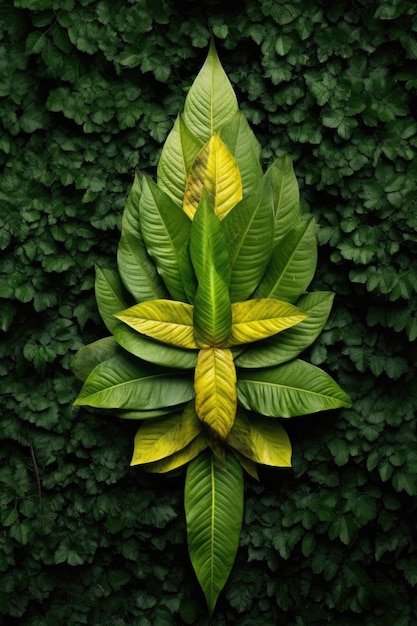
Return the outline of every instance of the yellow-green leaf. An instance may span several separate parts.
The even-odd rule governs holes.
[[[135,465],[157,461],[176,453],[185,448],[201,431],[201,424],[197,417],[194,406],[194,401],[187,405],[184,411],[171,416],[158,418],[145,421],[138,431],[135,438],[133,455],[131,465]]]
[[[181,467],[199,455],[208,445],[205,437],[203,434],[199,434],[196,438],[189,443],[185,448],[163,459],[144,465],[144,469],[148,472],[155,473],[165,473]]]
[[[227,443],[241,454],[255,462],[271,466],[280,467],[291,467],[291,444],[288,436],[283,427],[274,420],[269,419],[259,416],[249,418],[243,413],[239,411],[237,415],[233,426],[227,439]]]
[[[197,361],[194,384],[195,394],[195,405],[197,414],[200,420],[211,428],[222,440],[226,438],[234,422],[237,402],[236,387],[236,372],[231,351],[226,349],[208,348],[199,350]]]
[[[167,300],[155,300],[135,305],[113,316],[122,321],[137,331],[159,341],[179,347],[193,349],[198,347],[194,340],[193,327],[193,309],[192,305],[182,302]]]
[[[198,153],[190,168],[187,178],[184,197],[183,209],[192,220],[200,200],[202,189],[206,189],[209,201],[218,217],[222,219],[242,198],[242,183],[239,169],[235,159],[224,143],[217,134],[214,134]]]
[[[291,327],[305,319],[308,315],[300,309],[285,302],[273,299],[261,298],[232,304],[232,325],[230,338],[228,342],[229,346],[252,342],[269,337],[279,332]]]

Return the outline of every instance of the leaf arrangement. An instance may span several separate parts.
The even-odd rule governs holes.
[[[317,253],[313,218],[301,214],[298,187],[289,157],[278,158],[264,173],[260,163],[260,146],[238,107],[236,97],[212,44],[207,59],[187,95],[183,113],[179,115],[162,149],[156,183],[143,174],[137,174],[124,210],[116,270],[96,269],[96,299],[102,317],[111,335],[82,348],[73,359],[74,372],[84,383],[75,404],[116,411],[120,418],[142,421],[134,441],[132,465],[140,465],[149,472],[167,472],[188,464],[185,485],[185,507],[190,557],[211,614],[236,558],[243,515],[243,469],[257,479],[257,464],[281,467],[291,466],[291,443],[278,418],[288,418],[351,405],[349,397],[327,373],[297,357],[316,340],[328,319],[333,299],[332,292],[306,292],[315,271]]]

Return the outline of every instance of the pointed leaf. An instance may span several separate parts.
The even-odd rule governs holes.
[[[81,347],[71,359],[71,368],[74,374],[79,380],[84,381],[95,367],[100,363],[116,355],[121,349],[113,337],[107,337],[98,340],[85,346]]]
[[[260,370],[240,370],[238,382],[238,399],[242,406],[261,414],[276,417],[290,417],[309,414],[319,411],[351,406],[350,398],[329,375],[320,369],[310,364],[300,360],[295,360],[288,363],[272,368]]]
[[[181,404],[190,401],[194,394],[192,380],[187,376],[181,376],[174,370],[152,367],[128,356],[118,355],[100,364],[94,369],[85,382],[77,399],[74,404],[79,406],[84,405],[100,408],[131,409],[146,410]]]
[[[177,118],[173,128],[167,138],[163,147],[158,165],[157,183],[159,188],[168,193],[177,205],[182,207],[188,171],[196,155],[203,146],[203,142],[192,134],[184,123],[183,117],[180,114]]]
[[[190,403],[183,412],[178,413],[165,417],[154,419],[146,422],[139,428],[134,441],[134,450],[131,465],[136,465],[154,462],[162,459],[180,451],[199,435],[201,431],[201,425],[196,415],[193,403]]]
[[[266,173],[270,177],[275,190],[274,213],[274,219],[275,223],[274,230],[274,243],[278,242],[289,230],[297,224],[300,217],[299,192],[298,183],[294,171],[291,158],[287,155],[276,160],[270,167]]]
[[[140,202],[142,191],[142,186],[144,175],[140,172],[136,172],[133,184],[130,190],[125,206],[122,219],[122,232],[129,232],[136,237],[140,239],[142,238],[141,234],[140,217]]]
[[[287,303],[272,299],[256,299],[232,304],[232,322],[231,333],[228,341],[228,345],[236,345],[255,341],[266,338],[297,324],[307,317],[306,313],[294,306]]]
[[[138,332],[147,335],[153,339],[182,348],[191,349],[199,348],[194,339],[193,324],[193,307],[186,303],[169,300],[153,300],[153,301],[141,303],[115,314],[116,318],[122,321]]]
[[[193,219],[201,198],[202,188],[206,190],[209,201],[217,216],[221,219],[242,199],[242,182],[238,166],[233,156],[218,135],[214,134],[196,156],[190,168],[187,178],[184,196],[183,209],[188,216]]]
[[[100,313],[107,327],[113,334],[118,344],[133,355],[150,362],[168,367],[175,367],[187,369],[195,366],[197,354],[194,352],[155,342],[139,334],[122,322],[113,316],[130,305],[118,274],[112,270],[96,268],[96,298]]]
[[[142,193],[140,205],[141,228],[146,247],[172,297],[177,300],[187,301],[182,278],[180,262],[180,252],[183,246],[188,243],[190,234],[191,222],[186,215],[165,192],[158,188],[152,180],[146,177],[143,181]]]
[[[137,302],[141,302],[161,298],[167,298],[169,295],[154,265],[148,255],[142,240],[138,238],[128,231],[122,231],[117,253],[117,260],[120,276],[124,285]]]
[[[186,98],[184,109],[184,121],[191,132],[205,142],[227,122],[228,122],[238,109],[237,99],[231,84],[219,61],[215,47],[212,42],[206,60],[191,87]]]
[[[229,434],[227,444],[255,462],[276,467],[291,467],[291,444],[287,434],[280,424],[276,421],[254,415],[249,418],[241,411],[239,411],[232,429]]]
[[[294,302],[306,289],[314,276],[317,260],[317,247],[314,218],[302,221],[296,226],[277,244],[272,252],[271,260],[266,270],[265,275],[255,292],[254,297],[275,298],[289,302]]]
[[[179,468],[196,458],[201,452],[207,448],[207,442],[204,435],[200,434],[185,447],[181,450],[163,459],[144,465],[144,469],[148,472],[155,473],[165,473]]]
[[[239,462],[242,468],[253,478],[259,482],[259,477],[257,468],[256,463],[251,460],[238,452],[236,449],[233,449],[233,453]]]
[[[308,317],[295,326],[284,331],[266,341],[253,345],[235,358],[236,365],[240,367],[253,368],[268,367],[286,362],[296,357],[316,340],[323,328],[329,316],[334,296],[332,292],[314,292],[301,296],[297,302],[297,307],[308,314]]]
[[[226,457],[226,470],[218,469],[211,455],[203,454],[189,464],[186,475],[185,492],[185,506],[189,554],[199,582],[205,594],[210,615],[213,613],[218,597],[226,582],[232,568],[238,547],[243,515],[243,476],[241,467],[232,454],[228,453]]]
[[[239,110],[228,123],[221,128],[220,136],[234,157],[238,165],[242,182],[242,192],[243,198],[254,191],[262,176],[262,168],[260,162],[260,146],[243,113]]]
[[[141,410],[117,410],[117,417],[121,419],[132,420],[145,420],[152,419],[168,415],[174,412],[179,410],[180,407],[177,405],[173,407],[172,406],[157,408],[159,409]]]
[[[195,397],[195,408],[199,419],[206,424],[222,439],[225,440],[234,422],[237,401],[236,390],[236,373],[232,354],[230,350],[211,348],[199,350],[194,381]]]

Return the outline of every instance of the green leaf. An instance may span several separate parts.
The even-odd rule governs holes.
[[[199,582],[205,594],[209,612],[213,613],[218,597],[226,582],[234,562],[238,547],[243,515],[243,477],[242,470],[238,462],[231,454],[226,453],[226,470],[218,468],[211,454],[202,454],[188,465],[185,486],[185,506],[189,554]]]
[[[79,380],[84,381],[95,367],[100,363],[114,356],[120,351],[120,347],[113,337],[105,337],[80,348],[71,360],[71,368],[74,374]]]
[[[142,232],[146,247],[172,297],[177,300],[186,302],[187,298],[183,282],[180,263],[181,257],[180,250],[188,243],[190,235],[191,221],[178,205],[150,179],[146,177],[143,181],[142,193],[140,204],[140,217]]]
[[[143,183],[145,176],[140,172],[136,172],[133,184],[128,195],[124,209],[122,220],[122,233],[128,232],[137,238],[142,239],[140,220],[140,205]]]
[[[197,354],[189,350],[185,350],[153,341],[141,335],[113,316],[128,307],[130,303],[126,298],[126,294],[117,272],[107,269],[96,268],[96,297],[99,311],[108,329],[114,336],[119,345],[132,354],[151,363],[168,367],[175,367],[187,369],[195,366]]]
[[[238,378],[238,399],[243,407],[265,415],[276,417],[290,417],[314,413],[319,411],[351,406],[350,398],[327,373],[312,365],[300,360],[295,360],[288,363],[275,367],[262,370],[240,370]]]
[[[329,316],[334,297],[332,292],[313,292],[302,296],[297,301],[297,307],[308,314],[308,317],[292,327],[267,340],[251,346],[236,358],[235,362],[238,367],[259,368],[282,364],[296,357],[313,343],[321,332]]]
[[[158,165],[157,176],[157,181],[158,187],[170,195],[171,197],[178,206],[182,207],[187,177],[189,169],[196,155],[203,146],[203,142],[193,135],[186,126],[180,114],[177,118],[173,128],[167,138],[163,147]]]
[[[174,370],[153,367],[123,354],[114,357],[100,364],[94,369],[85,382],[77,399],[74,404],[78,406],[85,405],[98,408],[119,409],[150,410],[168,406],[173,406],[187,402],[193,397],[194,393],[192,380],[186,376],[181,376]]]
[[[215,47],[212,41],[205,63],[193,83],[187,95],[184,107],[184,119],[185,123],[192,133],[206,143],[215,132],[219,132],[222,127],[231,119],[238,109],[236,97],[231,84],[219,61]]]
[[[148,472],[155,473],[165,473],[181,467],[191,461],[201,453],[208,446],[206,438],[202,433],[194,439],[183,449],[161,460],[150,463],[144,465],[144,469]]]
[[[297,224],[300,217],[299,194],[299,190],[291,159],[288,155],[284,155],[275,161],[267,170],[266,175],[271,178],[271,183],[275,191],[274,198],[274,244],[278,241],[293,227]]]
[[[255,298],[275,298],[289,302],[293,302],[303,293],[310,283],[314,275],[317,261],[317,248],[314,217],[299,223],[276,245],[272,253],[270,262],[266,270],[265,275],[254,294]]]

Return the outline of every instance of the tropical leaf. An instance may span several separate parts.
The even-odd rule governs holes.
[[[140,203],[142,191],[142,186],[144,175],[140,172],[136,172],[135,175],[133,184],[131,188],[124,208],[122,220],[122,232],[129,232],[137,238],[141,239],[140,212]]]
[[[236,372],[231,351],[224,349],[208,348],[199,350],[194,381],[195,397],[195,408],[199,419],[218,435],[221,439],[225,440],[234,422],[237,401],[236,392]]]
[[[101,362],[115,356],[120,350],[120,348],[113,336],[100,339],[83,347],[78,350],[71,360],[71,368],[74,374],[79,380],[84,381],[95,367]]]
[[[233,453],[243,469],[253,478],[259,482],[259,477],[257,468],[256,463],[238,452],[236,449],[232,449]]]
[[[277,421],[254,415],[249,418],[242,411],[238,411],[234,424],[230,432],[226,443],[236,450],[244,456],[255,462],[276,467],[291,467],[291,444],[288,435],[282,427]]]
[[[152,367],[123,354],[114,357],[98,365],[87,378],[74,404],[78,406],[85,405],[100,408],[150,410],[168,406],[173,406],[187,402],[194,396],[193,384],[190,377],[180,375],[174,370]]]
[[[191,221],[178,205],[149,178],[145,177],[143,182],[140,206],[141,228],[146,247],[158,270],[169,292],[174,299],[183,301],[187,300],[181,273],[180,258],[180,250],[188,243],[190,235]]]
[[[212,346],[220,346],[224,344],[229,334],[231,325],[231,305],[227,285],[230,278],[230,271],[228,254],[223,233],[219,219],[214,213],[208,202],[207,195],[203,192],[201,200],[194,219],[192,223],[190,248],[191,258],[198,281],[198,287],[194,302],[194,328],[195,338],[198,344],[203,347]]]
[[[200,434],[183,449],[161,460],[146,464],[142,467],[148,472],[155,473],[165,473],[176,469],[188,463],[198,456],[202,451],[206,449],[208,444],[204,435]]]
[[[317,247],[314,218],[302,221],[289,232],[273,249],[270,262],[267,268],[263,279],[254,293],[254,297],[261,298],[275,298],[289,302],[294,302],[306,289],[310,283],[315,273],[317,258]]]
[[[195,367],[197,353],[191,351],[153,341],[138,333],[116,318],[114,314],[128,308],[130,303],[127,298],[125,290],[117,273],[112,270],[97,268],[96,273],[96,298],[100,313],[107,327],[113,334],[118,344],[132,354],[146,361],[167,367],[175,367],[187,369]]]
[[[203,142],[193,135],[184,123],[183,116],[179,115],[163,146],[157,170],[157,183],[159,188],[168,193],[177,205],[182,207],[188,171],[196,155],[203,146]]]
[[[139,428],[134,441],[134,450],[131,465],[136,465],[158,461],[182,450],[201,433],[201,425],[196,415],[193,403],[190,403],[184,411],[168,416],[147,421]]]
[[[221,219],[242,199],[242,183],[239,168],[233,156],[218,135],[214,134],[198,153],[195,158],[188,173],[184,196],[183,209],[191,220],[194,216],[201,198],[202,188],[206,190],[209,201],[217,216]]]
[[[134,298],[136,302],[141,302],[161,298],[167,298],[169,295],[148,254],[142,240],[138,238],[128,231],[122,231],[117,252],[117,260],[119,273],[125,287]]]
[[[220,136],[234,157],[238,165],[241,177],[242,185],[242,192],[243,198],[253,192],[261,179],[263,174],[260,162],[260,157],[261,151],[260,146],[244,115],[241,111],[237,111],[231,119],[220,131]]]
[[[117,417],[121,419],[137,421],[138,420],[145,420],[152,419],[168,415],[174,412],[178,412],[181,407],[177,406],[167,406],[156,409],[144,410],[117,410]]]
[[[299,360],[295,360],[288,363],[272,368],[257,370],[240,370],[237,387],[239,401],[243,407],[268,416],[285,418],[313,413],[319,411],[351,406],[351,401],[349,397],[329,375],[320,369],[306,362]]]
[[[201,454],[189,464],[186,475],[185,490],[185,506],[189,554],[199,582],[205,594],[210,615],[213,613],[218,597],[225,584],[233,565],[238,547],[243,515],[243,477],[242,470],[238,462],[231,453],[226,453],[226,470],[218,468],[211,454]]]
[[[227,344],[231,346],[251,342],[266,338],[297,324],[307,317],[307,313],[288,303],[272,299],[256,299],[232,304],[232,320],[231,333]]]
[[[205,62],[193,83],[186,97],[183,114],[185,123],[191,132],[205,143],[231,119],[238,109],[237,100],[232,86],[218,59],[214,43],[212,42]]]
[[[115,314],[116,318],[122,321],[138,332],[147,335],[153,339],[179,347],[189,349],[196,349],[198,347],[194,339],[193,328],[193,307],[186,303],[169,300],[153,300],[153,301],[141,303]]]
[[[271,181],[275,190],[274,213],[274,244],[278,242],[287,232],[297,224],[300,217],[299,192],[298,183],[294,171],[291,158],[286,154],[275,161],[268,169],[266,175],[271,177]]]
[[[307,313],[309,316],[296,325],[272,337],[267,340],[251,346],[235,357],[235,363],[238,367],[259,368],[282,364],[296,357],[313,343],[321,332],[329,316],[334,297],[332,292],[314,292],[302,295],[296,303],[298,308]]]

